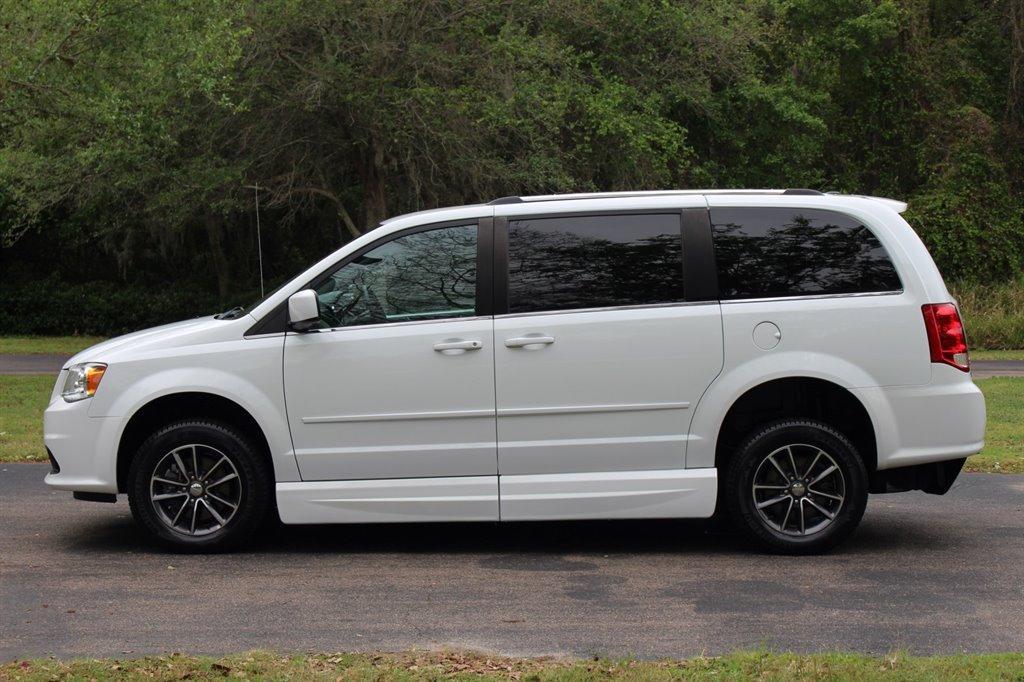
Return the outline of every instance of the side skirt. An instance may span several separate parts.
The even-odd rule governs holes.
[[[462,477],[292,482],[281,482],[276,485],[278,510],[282,521],[287,524],[309,524],[462,521],[498,521],[498,476],[469,476]]]
[[[708,518],[714,513],[717,494],[717,470],[713,468],[683,470],[594,472],[588,473],[500,476],[501,519],[506,521],[560,519],[692,518]]]
[[[708,518],[714,513],[717,493],[717,469],[707,468],[686,470],[611,472],[498,476],[298,482],[277,483],[277,504],[282,521],[287,524],[464,521],[655,518]]]

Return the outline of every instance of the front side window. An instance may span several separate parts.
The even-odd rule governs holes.
[[[739,208],[713,208],[711,214],[721,300],[819,295],[891,292],[902,290],[900,279],[885,249],[867,226],[850,216],[832,211],[804,209],[743,207]]]
[[[359,256],[333,272],[316,289],[321,311],[322,327],[339,327],[473,316],[475,312],[477,240],[477,229],[474,224],[417,232],[391,240]]]
[[[518,313],[667,303],[681,301],[683,296],[681,223],[679,214],[626,214],[612,215],[517,219],[509,221],[508,274],[508,313]]]

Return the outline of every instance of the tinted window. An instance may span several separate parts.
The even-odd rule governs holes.
[[[721,299],[754,298],[895,291],[902,290],[900,280],[885,250],[870,230],[856,219],[836,212],[815,210],[775,208],[718,208],[711,211]]]
[[[436,229],[411,234],[387,242],[358,257],[338,269],[316,288],[324,326],[335,327],[429,319],[471,316],[475,314],[477,232],[475,225]]]
[[[682,252],[680,218],[678,214],[658,214],[545,218],[513,220],[509,222],[509,312],[515,313],[675,302],[682,299]]]

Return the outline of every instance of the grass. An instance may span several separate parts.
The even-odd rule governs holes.
[[[1024,473],[1024,378],[1008,377],[995,377],[976,381],[985,394],[987,407],[986,444],[984,450],[979,454],[967,460],[967,471]]]
[[[993,285],[950,284],[949,288],[960,305],[969,341],[972,347],[991,350],[1024,349],[1024,279]]]
[[[1024,349],[984,350],[975,350],[971,349],[970,354],[971,360],[1024,360]]]
[[[219,658],[195,657],[177,654],[136,659],[85,659],[72,661],[38,660],[15,662],[0,666],[0,680],[107,679],[149,679],[162,680],[242,678],[341,680],[530,680],[547,681],[618,680],[698,680],[717,679],[740,680],[932,680],[937,679],[1024,680],[1024,653],[914,657],[899,652],[881,657],[836,653],[802,655],[786,653],[748,652],[724,656],[658,661],[613,660],[517,659],[481,654],[449,652],[411,652],[392,654],[327,654],[286,656],[258,651]]]
[[[1013,473],[1024,473],[1024,379],[1010,376],[976,380],[985,394],[988,412],[986,435],[986,446],[982,453],[969,459],[965,471]],[[0,462],[31,461],[46,461],[42,439],[42,413],[46,406],[53,386],[54,377],[46,375],[26,375],[0,376]]]
[[[46,461],[46,455],[42,440],[42,414],[48,402],[56,378],[50,375],[15,375],[13,376],[0,376],[0,462],[25,461]]]
[[[47,353],[72,355],[103,340],[103,337],[80,336],[0,336],[0,354],[40,354]]]

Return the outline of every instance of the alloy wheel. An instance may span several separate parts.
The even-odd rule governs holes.
[[[240,507],[243,493],[242,480],[235,465],[228,456],[216,448],[201,444],[190,444],[177,447],[163,456],[154,469],[150,481],[150,499],[158,517],[168,529],[185,536],[204,536],[218,531],[229,523]]]
[[[809,536],[820,532],[833,523],[843,505],[846,493],[846,483],[841,469],[834,458],[819,447],[805,444],[789,444],[774,450],[761,461],[753,476],[752,491],[754,506],[762,522],[775,531],[792,536]]]

